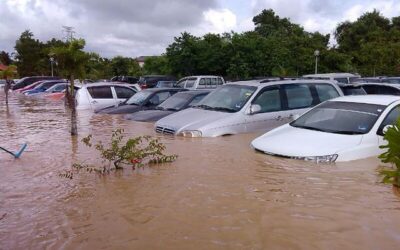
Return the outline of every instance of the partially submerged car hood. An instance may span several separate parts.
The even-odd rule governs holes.
[[[129,120],[148,122],[153,122],[157,121],[162,118],[171,114],[175,112],[176,111],[162,110],[145,110],[143,111],[136,112],[133,114],[129,114],[124,117]]]
[[[293,127],[288,124],[286,124],[259,137],[252,141],[251,145],[256,149],[264,152],[268,154],[273,154],[283,156],[294,157],[317,156],[322,156],[335,154],[339,151],[355,147],[361,143],[363,135],[347,135],[323,132]]]
[[[166,127],[172,129],[177,132],[184,130],[197,130],[204,127],[208,126],[212,126],[212,123],[220,119],[226,118],[232,116],[232,113],[221,112],[217,111],[206,110],[195,108],[189,108],[170,115],[159,120],[156,124],[156,126],[161,126]]]
[[[142,106],[132,105],[121,105],[121,106],[114,107],[116,106],[110,106],[96,111],[96,113],[111,114],[126,114],[136,112],[143,109],[143,107]]]

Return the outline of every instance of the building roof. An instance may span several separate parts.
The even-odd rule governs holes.
[[[137,62],[145,62],[146,59],[152,56],[140,56],[135,59]]]
[[[3,64],[0,63],[0,70],[2,71],[7,69],[7,66]]]

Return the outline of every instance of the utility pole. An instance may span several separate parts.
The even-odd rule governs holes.
[[[319,50],[315,50],[314,52],[315,60],[315,74],[319,73],[318,72],[318,58],[320,54],[320,51]]]
[[[64,39],[66,42],[69,42],[73,40],[73,34],[75,33],[74,28],[75,27],[69,26],[62,26],[63,29]]]

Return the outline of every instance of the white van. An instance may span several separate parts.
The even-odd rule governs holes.
[[[80,86],[76,93],[76,108],[79,109],[93,109],[91,110],[99,109],[115,105],[115,106],[129,98],[140,90],[140,87],[136,84],[127,84],[111,82],[103,82],[99,83],[84,84]]]
[[[348,84],[353,82],[357,79],[361,77],[359,74],[345,73],[326,73],[324,74],[317,74],[303,75],[303,78],[309,79],[326,80],[332,80],[336,81],[340,83]]]
[[[192,90],[201,89],[214,89],[221,85],[225,84],[225,82],[223,78],[219,76],[205,75],[201,76],[191,76],[185,77],[179,80],[176,84],[177,87],[184,88]]]

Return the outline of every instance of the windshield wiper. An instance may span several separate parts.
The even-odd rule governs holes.
[[[300,128],[307,129],[316,131],[327,132],[329,131],[325,131],[325,130],[314,127],[308,126],[304,126],[292,124],[293,128],[294,127]]]
[[[351,135],[355,135],[364,134],[363,132],[355,131],[332,131],[330,132],[340,134]]]
[[[220,107],[213,107],[213,110],[220,111],[235,112],[238,110],[232,109],[234,108]]]
[[[168,108],[164,110],[171,111],[177,111],[180,109],[176,108]]]
[[[158,106],[154,109],[159,110],[166,110],[162,107]]]
[[[212,110],[213,108],[213,107],[206,105],[202,105],[204,104],[200,105],[194,106],[196,108],[200,108],[208,110]]]

